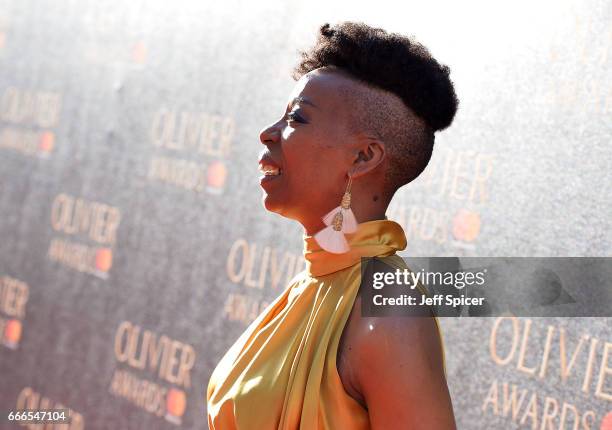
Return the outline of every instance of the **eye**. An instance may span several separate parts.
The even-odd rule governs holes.
[[[294,111],[287,113],[287,115],[286,116],[289,121],[296,121],[301,123],[305,123],[305,121],[295,112]]]

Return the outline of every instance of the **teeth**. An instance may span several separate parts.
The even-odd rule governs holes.
[[[261,171],[267,176],[275,176],[280,175],[281,171],[279,168],[273,166],[267,165],[263,165],[265,166],[260,166],[260,171]]]

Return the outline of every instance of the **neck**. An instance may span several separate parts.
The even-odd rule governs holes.
[[[376,198],[372,195],[369,200],[361,198],[355,198],[351,203],[351,208],[358,223],[362,223],[368,221],[384,219],[389,202],[384,200],[381,195]],[[308,236],[312,236],[321,230],[326,227],[321,218],[328,212],[325,212],[309,218],[308,219],[300,220],[300,222],[304,228],[304,234]],[[327,209],[329,212],[332,208]]]

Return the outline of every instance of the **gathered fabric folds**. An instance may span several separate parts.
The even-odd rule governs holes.
[[[368,411],[345,391],[336,367],[336,360],[340,338],[359,290],[361,274],[360,261],[362,257],[388,256],[399,267],[406,267],[404,261],[394,253],[406,248],[406,237],[400,225],[386,218],[358,224],[357,232],[345,235],[351,249],[345,254],[333,254],[321,249],[312,236],[304,236],[304,254],[306,269],[297,275],[286,288],[248,327],[223,357],[212,374],[207,389],[208,422],[210,430],[293,430],[298,429],[309,430],[370,429]]]

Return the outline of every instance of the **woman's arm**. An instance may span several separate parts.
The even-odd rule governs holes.
[[[445,377],[440,339],[435,320],[430,317],[361,317],[359,321],[359,339],[354,356],[356,360],[356,388],[364,398],[368,409],[373,430],[389,430],[400,429],[455,430],[456,426],[450,397]]]

